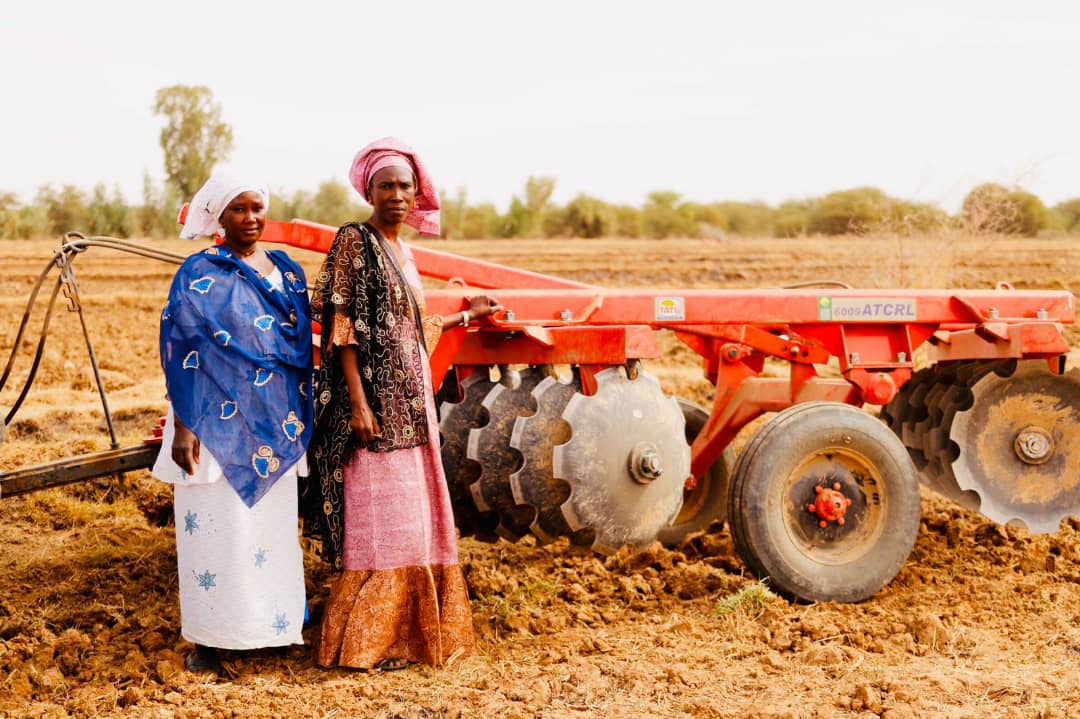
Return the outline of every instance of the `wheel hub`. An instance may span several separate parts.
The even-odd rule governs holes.
[[[786,489],[785,514],[789,532],[804,553],[819,562],[829,564],[849,562],[852,555],[861,551],[882,529],[880,522],[887,498],[882,491],[882,477],[863,454],[847,447],[830,447],[811,454],[790,473]]]
[[[1018,458],[1029,464],[1037,465],[1045,463],[1054,453],[1054,444],[1052,435],[1042,428],[1035,426],[1028,426],[1019,432],[1014,441],[1014,450]]]
[[[834,521],[841,526],[845,524],[845,515],[852,501],[843,494],[840,483],[833,483],[831,487],[826,488],[819,485],[815,486],[816,497],[813,503],[807,505],[807,510],[820,518],[819,527],[825,528]]]

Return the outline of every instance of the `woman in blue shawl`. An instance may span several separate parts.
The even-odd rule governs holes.
[[[312,357],[309,301],[303,269],[280,250],[264,250],[257,244],[264,227],[269,194],[265,187],[215,174],[192,200],[181,236],[190,239],[216,235],[222,242],[191,255],[177,271],[160,322],[160,353],[170,401],[169,417],[153,475],[173,485],[182,637],[196,645],[186,664],[193,671],[221,671],[217,648],[239,650],[304,643],[301,634],[305,605],[302,557],[297,530],[297,473],[307,471],[304,457],[312,426]]]

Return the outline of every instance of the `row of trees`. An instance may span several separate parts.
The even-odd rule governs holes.
[[[520,195],[515,195],[504,213],[489,203],[470,204],[464,190],[442,196],[443,235],[448,238],[579,237],[720,237],[726,234],[785,237],[814,234],[832,235],[878,231],[924,232],[954,225],[969,231],[1033,236],[1046,229],[1080,233],[1080,197],[1048,208],[1032,193],[995,184],[979,185],[966,196],[961,211],[953,217],[935,206],[900,200],[872,187],[843,190],[818,197],[772,206],[762,202],[727,202],[701,203],[684,200],[674,191],[653,192],[640,207],[613,204],[583,193],[562,206],[550,201],[556,183],[549,177],[530,177]],[[0,192],[0,237],[11,239],[55,235],[72,229],[88,234],[128,237],[173,237],[177,231],[176,218],[180,194],[169,182],[160,187],[145,176],[140,204],[129,204],[118,190],[99,184],[88,192],[71,185],[41,187],[32,202],[22,204],[13,193]],[[275,192],[270,208],[270,219],[301,218],[334,226],[365,216],[370,211],[351,187],[331,179],[312,191]]]
[[[970,231],[1033,236],[1044,230],[1080,231],[1080,197],[1047,209],[1037,196],[1020,189],[990,183],[978,185],[966,197],[960,212],[952,217],[936,206],[894,198],[871,186],[838,191],[819,197],[771,205],[761,202],[728,202],[700,203],[684,200],[675,192],[663,191],[651,193],[641,207],[611,204],[582,193],[562,207],[549,203],[555,181],[550,178],[529,178],[522,195],[514,197],[506,214],[499,214],[491,204],[468,205],[464,191],[442,200],[445,234],[452,237],[515,237],[524,236],[595,237],[718,237],[728,233],[753,236],[790,237],[811,234],[835,235],[887,230],[921,232],[956,225]]]
[[[110,190],[103,184],[96,185],[89,193],[73,185],[65,185],[59,188],[49,185],[42,186],[31,203],[21,203],[14,193],[0,191],[0,239],[20,239],[55,235],[68,231],[77,231],[90,235],[108,235],[124,237],[160,237],[175,236],[177,232],[177,193],[167,187],[156,187],[148,177],[144,177],[142,203],[135,205],[129,204],[117,187]]]
[[[1080,197],[1047,209],[1036,196],[1021,189],[992,184],[979,185],[966,196],[961,212],[953,218],[935,206],[891,197],[876,187],[860,187],[772,206],[762,202],[692,202],[671,191],[652,192],[641,207],[613,204],[582,193],[561,207],[551,202],[556,180],[550,177],[529,177],[521,194],[513,197],[505,213],[489,203],[469,204],[465,189],[441,197],[445,238],[531,237],[719,237],[726,233],[759,236],[789,237],[807,234],[833,235],[881,230],[924,231],[955,224],[971,231],[1032,235],[1047,229],[1080,231]],[[145,175],[139,204],[128,204],[118,189],[99,184],[88,192],[71,185],[41,187],[31,202],[21,202],[13,193],[0,191],[0,238],[47,236],[73,230],[95,235],[175,237],[179,198],[191,198],[218,162],[227,159],[233,145],[233,132],[206,86],[175,85],[157,90],[153,111],[165,121],[159,136],[167,180],[159,187]],[[313,191],[277,192],[270,206],[270,219],[300,218],[332,225],[367,216],[369,209],[349,186],[330,179]]]

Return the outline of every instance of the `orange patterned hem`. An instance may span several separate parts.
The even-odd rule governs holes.
[[[443,319],[441,315],[436,314],[432,315],[427,315],[422,317],[422,329],[428,356],[432,354],[442,334],[442,329]]]
[[[345,347],[358,344],[352,323],[350,319],[341,315],[335,314],[333,320],[328,347],[338,346]]]
[[[464,578],[459,565],[444,566],[417,566],[378,570],[345,571],[333,582],[321,625],[321,634],[316,660],[318,666],[369,669],[385,658],[400,658],[439,667],[450,657],[472,654],[475,648],[471,612]]]

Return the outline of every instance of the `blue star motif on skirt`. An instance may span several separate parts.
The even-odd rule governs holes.
[[[216,587],[216,574],[212,574],[207,570],[202,574],[195,574],[199,586],[208,592],[211,587]]]
[[[286,619],[286,613],[275,614],[275,622],[271,625],[275,630],[277,636],[285,633],[290,623]]]
[[[194,533],[194,531],[199,529],[199,525],[197,515],[189,510],[188,511],[185,517],[185,531],[190,535]]]
[[[266,554],[266,550],[264,548],[260,547],[255,555],[255,564],[256,568],[261,568],[267,560]]]

